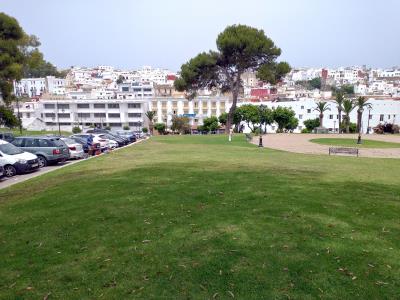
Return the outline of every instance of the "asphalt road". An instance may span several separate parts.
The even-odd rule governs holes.
[[[0,180],[0,189],[2,189],[15,184],[21,182],[25,181],[31,178],[36,177],[41,175],[69,165],[71,165],[75,163],[80,163],[78,162],[82,161],[86,159],[81,159],[79,160],[75,160],[67,161],[63,163],[59,163],[55,165],[45,167],[31,173],[23,174],[14,176],[10,178],[5,177],[1,179]],[[140,139],[138,141],[123,147],[116,149],[112,151],[117,151],[126,147],[129,147],[141,142],[146,139]],[[94,156],[90,158],[93,158],[97,156]]]

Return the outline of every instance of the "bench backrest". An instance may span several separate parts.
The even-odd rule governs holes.
[[[338,153],[343,154],[353,154],[358,156],[359,152],[359,150],[358,148],[354,148],[338,147],[330,147],[329,150],[329,154],[334,153],[334,154]]]

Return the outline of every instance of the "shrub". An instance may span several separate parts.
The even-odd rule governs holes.
[[[320,126],[320,123],[319,118],[315,118],[317,119],[309,119],[304,121],[303,123],[306,128],[308,131],[308,133],[313,131],[314,129],[315,128]]]
[[[77,134],[82,132],[81,128],[78,126],[74,126],[72,129],[72,133]]]
[[[311,133],[311,131],[306,128],[302,129],[301,133]]]
[[[211,131],[215,131],[219,128],[218,121],[217,117],[213,116],[212,117],[206,118],[203,121],[203,131],[207,131],[207,132]]]
[[[373,127],[374,133],[378,134],[391,133],[389,134],[399,133],[399,127],[400,126],[389,123],[384,123],[386,124],[379,124],[375,127],[374,128]]]
[[[160,135],[163,135],[165,133],[166,125],[163,123],[157,123],[154,125],[154,129],[156,129]]]
[[[130,127],[128,125],[124,125],[126,126],[123,126],[123,130],[130,130]]]
[[[143,127],[142,130],[143,133],[148,133],[148,128],[147,127]]]

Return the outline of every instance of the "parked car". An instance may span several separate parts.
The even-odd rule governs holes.
[[[103,134],[109,139],[113,140],[117,142],[119,147],[129,144],[129,140],[124,137],[118,136],[120,135],[115,134],[110,131],[103,129],[99,129],[95,128],[95,129],[88,130],[87,133],[98,134]]]
[[[39,164],[38,157],[32,153],[26,152],[6,141],[0,140],[0,164],[4,169],[4,176],[11,177],[17,174],[27,173],[39,169]]]
[[[94,134],[88,133],[84,134],[75,134],[71,136],[74,137],[79,137],[84,138],[87,140],[91,134],[93,138],[93,143],[99,143],[101,151],[103,152],[109,148],[109,140],[100,136],[100,134]]]
[[[16,137],[12,142],[15,146],[19,147],[23,150],[37,155],[40,167],[46,166],[49,164],[53,164],[65,161],[69,159],[70,155],[68,147],[59,137],[41,136],[26,136],[24,137]]]
[[[116,133],[117,135],[125,138],[129,140],[130,143],[136,142],[137,139],[135,134],[133,132],[129,131],[117,131]]]
[[[0,179],[1,179],[6,176],[5,175],[4,169],[1,165],[0,167]]]
[[[83,148],[81,144],[76,142],[74,139],[70,138],[62,137],[61,140],[68,146],[70,154],[70,159],[79,159],[84,158],[84,152]]]
[[[120,147],[119,146],[118,142],[112,139],[109,138],[111,137],[106,134],[100,134],[98,135],[100,139],[103,139],[108,141],[108,148],[113,149],[118,148],[116,147]]]
[[[100,143],[93,142],[92,141],[91,146],[88,141],[88,137],[79,136],[71,135],[70,138],[74,140],[76,142],[81,144],[83,148],[84,153],[89,153],[89,150],[91,150],[95,152],[95,153],[101,150]]]
[[[0,140],[4,140],[8,142],[10,142],[14,139],[14,135],[10,132],[0,132]]]

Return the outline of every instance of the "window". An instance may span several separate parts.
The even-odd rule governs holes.
[[[51,141],[46,139],[38,139],[37,141],[36,139],[37,146],[40,147],[51,147],[53,146]]]
[[[105,118],[106,117],[106,113],[94,113],[94,117],[97,118]]]
[[[128,117],[129,117],[132,118],[130,117],[140,118],[141,117],[141,113],[128,113]]]
[[[108,116],[110,118],[119,118],[120,116],[120,114],[118,113],[109,113]]]
[[[12,144],[18,147],[22,147],[23,145],[23,143],[24,139],[19,138],[21,139],[16,138],[18,139],[14,139],[12,142]]]
[[[25,139],[24,147],[34,147],[36,146],[35,139],[31,138],[26,138],[28,139]]]
[[[390,113],[388,116],[388,119],[390,119]]]
[[[329,119],[333,119],[334,116],[333,115],[329,115]]]
[[[150,88],[144,88],[143,91],[146,92],[150,92],[153,90]]]
[[[384,115],[382,113],[380,116],[380,121],[384,121]]]
[[[58,116],[60,118],[70,118],[70,114],[68,113],[59,113]]]
[[[78,113],[78,118],[90,118],[90,113]]]
[[[58,109],[69,109],[69,104],[58,104],[57,107],[58,105]]]
[[[80,103],[76,105],[78,106],[76,107],[81,108],[89,108],[89,104],[84,103]]]
[[[311,109],[307,109],[307,113],[311,113]]]
[[[301,109],[304,109],[304,106],[301,106]]]
[[[101,103],[95,103],[94,106],[94,108],[105,108],[105,104]]]
[[[303,117],[303,115],[299,115],[299,119],[302,119]]]
[[[129,92],[129,87],[122,87],[122,91],[125,92]]]
[[[112,127],[121,127],[121,123],[109,123],[109,126]]]
[[[55,118],[55,113],[45,113],[45,117],[50,118]]]
[[[138,127],[142,126],[141,125],[141,122],[129,122],[129,126]]]
[[[55,105],[53,104],[44,104],[44,108],[47,109],[54,109],[55,107]]]
[[[109,103],[108,106],[108,108],[119,108],[119,104],[117,103]]]
[[[128,108],[141,108],[141,104],[139,103],[128,103]]]

